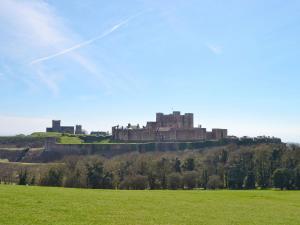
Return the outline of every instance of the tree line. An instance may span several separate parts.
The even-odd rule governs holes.
[[[48,170],[37,179],[35,176],[25,171],[19,171],[19,184],[34,184],[48,186],[57,186],[87,188],[116,189],[192,189],[196,188],[207,189],[256,189],[275,188],[292,190],[293,189],[300,189],[300,147],[294,145],[278,144],[260,144],[252,146],[242,146],[231,144],[226,146],[210,148],[202,150],[191,150],[172,152],[161,152],[133,153],[117,156],[109,159],[98,156],[71,156],[64,158],[62,165],[53,167]]]

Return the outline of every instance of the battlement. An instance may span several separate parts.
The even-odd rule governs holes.
[[[193,114],[191,113],[187,113],[183,115],[181,115],[180,111],[173,111],[173,113],[171,114],[165,115],[162,113],[157,113],[156,115],[156,119],[157,127],[161,127],[180,128],[192,128],[194,127],[193,122]]]

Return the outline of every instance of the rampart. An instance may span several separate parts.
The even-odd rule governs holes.
[[[221,146],[229,144],[245,145],[249,145],[263,143],[281,143],[281,140],[277,138],[269,138],[259,139],[255,138],[229,139],[224,139],[216,141],[212,140],[208,141],[186,142],[158,142],[136,143],[122,143],[100,144],[60,144],[56,143],[54,137],[47,140],[45,147],[45,153],[51,154],[64,155],[88,155],[97,154],[101,155],[105,157],[112,157],[117,155],[124,154],[132,152],[139,152],[139,153],[155,151],[177,151],[189,149],[202,149],[208,147]]]

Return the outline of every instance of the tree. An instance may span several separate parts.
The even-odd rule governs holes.
[[[202,186],[205,190],[207,187],[208,180],[209,178],[208,173],[206,169],[205,168],[202,172],[202,174],[200,178],[200,182],[201,188]]]
[[[181,171],[181,161],[177,158],[175,159],[174,168],[175,172],[180,173]]]
[[[170,173],[171,169],[171,165],[168,159],[164,158],[160,158],[162,159],[158,161],[156,165],[156,170],[157,178],[159,182],[162,189],[166,189],[167,187],[167,174]]]
[[[292,179],[292,175],[290,171],[288,169],[284,168],[280,168],[275,170],[272,176],[273,186],[282,190],[285,188],[289,188],[291,187]]]
[[[187,171],[193,171],[195,168],[195,163],[194,158],[188,158],[184,161],[183,168]]]
[[[48,172],[41,180],[41,185],[46,186],[60,186],[62,185],[63,173],[62,169],[58,168],[51,168]]]
[[[299,191],[300,187],[300,164],[295,170],[294,174],[295,172],[295,186]]]
[[[108,172],[104,172],[104,168],[102,162],[96,159],[97,160],[92,160],[86,164],[87,172],[87,186],[91,188],[112,188],[112,173]]]
[[[218,175],[211,175],[213,176],[209,176],[208,182],[207,184],[207,188],[210,189],[219,189],[223,187],[223,183],[221,177]]]
[[[249,171],[244,179],[243,186],[246,189],[255,189],[255,175],[253,171]]]
[[[196,187],[197,185],[197,178],[198,176],[196,172],[194,171],[186,171],[188,172],[184,172],[182,176],[183,183],[184,187],[188,189],[192,189]]]
[[[24,170],[21,170],[18,175],[19,180],[18,183],[20,185],[24,185],[28,184],[28,174],[27,170],[23,171]]]
[[[70,156],[64,161],[65,165],[64,172],[64,186],[67,187],[87,187],[86,181],[87,182],[86,174],[87,174],[85,166],[82,159],[77,156]]]
[[[243,185],[244,177],[244,171],[243,173],[242,169],[239,164],[234,164],[236,165],[232,165],[228,170],[227,179],[228,184],[227,185],[229,189],[242,189]]]
[[[255,158],[256,177],[256,182],[260,188],[266,188],[270,186],[271,168],[271,155],[270,150],[269,152],[267,148],[261,148],[263,149],[258,149],[258,150],[255,155],[256,160]]]
[[[122,189],[141,190],[146,189],[148,186],[148,180],[146,176],[140,175],[136,175],[132,176],[129,176],[127,177],[121,182],[120,187]]]
[[[182,188],[182,179],[180,174],[178,173],[171,173],[170,175],[169,173],[168,180],[168,189],[172,189],[175,190],[179,188]]]

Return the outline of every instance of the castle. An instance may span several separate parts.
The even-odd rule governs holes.
[[[60,133],[79,134],[84,134],[83,130],[81,125],[76,125],[74,130],[74,126],[61,126],[61,121],[59,120],[52,120],[52,127],[48,128],[46,128],[46,132],[56,132]]]
[[[227,137],[227,129],[218,129],[216,128],[211,131],[206,131],[206,128],[199,127],[197,128],[194,127],[194,121],[192,113],[186,113],[182,116],[179,111],[175,111],[171,114],[165,115],[162,113],[156,113],[156,122],[147,122],[145,127],[140,128],[139,125],[133,126],[130,123],[126,128],[117,126],[112,127],[112,139],[118,141],[180,141],[219,140],[223,139]]]

